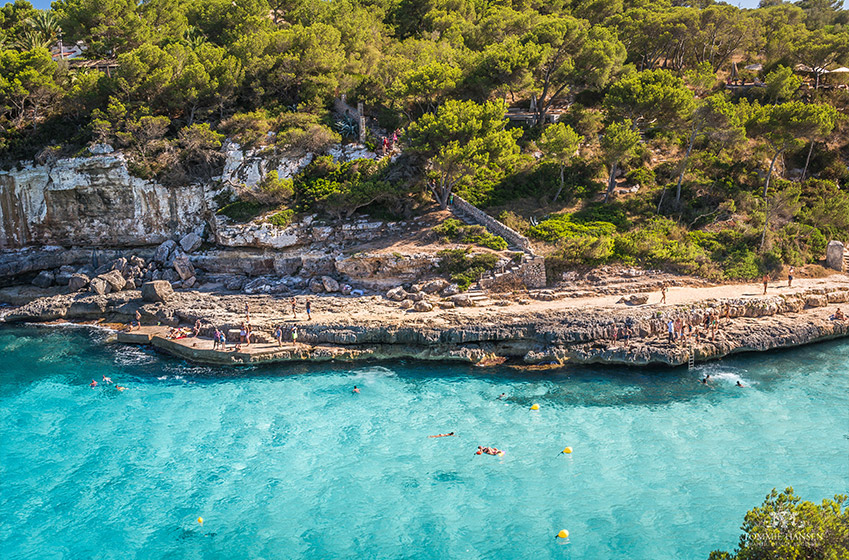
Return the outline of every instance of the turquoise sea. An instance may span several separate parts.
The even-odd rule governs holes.
[[[715,548],[733,549],[744,514],[775,487],[793,486],[802,497],[817,501],[849,490],[849,340],[824,343],[793,350],[736,357],[695,369],[627,369],[616,367],[573,367],[537,374],[509,368],[484,369],[440,363],[289,365],[235,369],[198,367],[139,348],[102,344],[104,332],[83,328],[0,328],[0,557],[7,559],[279,559],[298,558],[699,559]],[[474,455],[478,444],[504,449],[504,457]],[[88,385],[105,374],[128,390]],[[571,532],[567,542],[554,537],[561,528]],[[708,387],[698,381],[708,372],[714,380]],[[426,437],[453,431],[455,437]]]

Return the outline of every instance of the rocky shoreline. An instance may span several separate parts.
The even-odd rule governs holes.
[[[415,359],[420,360],[451,360],[484,365],[508,360],[527,364],[604,363],[638,366],[655,365],[680,366],[688,363],[691,355],[695,362],[715,360],[735,353],[778,349],[849,336],[849,322],[829,319],[839,305],[849,301],[849,282],[777,295],[705,299],[678,305],[559,305],[562,300],[535,307],[518,301],[499,306],[460,309],[435,307],[427,313],[402,309],[400,303],[381,296],[349,297],[324,296],[313,298],[313,320],[307,321],[304,312],[292,318],[289,300],[267,295],[219,294],[185,291],[172,293],[165,302],[143,302],[140,290],[129,290],[107,294],[77,293],[40,297],[18,306],[0,309],[0,321],[7,323],[62,321],[101,321],[127,324],[139,309],[144,325],[190,325],[201,319],[201,339],[209,338],[214,328],[237,329],[244,316],[245,303],[250,304],[252,324],[260,347],[264,344],[270,351],[211,353],[190,345],[158,344],[161,351],[190,361],[212,364],[231,364],[298,361]],[[706,314],[720,317],[715,336],[699,325],[689,339],[674,343],[667,341],[667,320],[679,318],[686,324],[702,325]],[[271,334],[277,324],[299,327],[299,349],[273,349]],[[622,340],[625,331],[632,333],[628,340]]]

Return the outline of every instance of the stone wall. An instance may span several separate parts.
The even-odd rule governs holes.
[[[547,284],[545,260],[542,256],[534,256],[523,262],[520,273],[524,284],[529,288],[544,288]]]
[[[505,239],[508,243],[521,249],[527,252],[532,253],[530,242],[527,238],[476,207],[455,194],[453,204],[455,208],[469,216],[492,233]]]

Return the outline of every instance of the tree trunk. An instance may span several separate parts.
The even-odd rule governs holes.
[[[812,152],[815,143],[812,139],[810,146],[801,178],[801,182],[805,181],[809,164],[811,158]]]
[[[682,167],[677,184],[676,191],[676,205],[680,204],[681,189],[684,176],[687,168],[687,164],[696,138],[699,130],[699,128],[695,127],[691,135],[686,153],[682,163]]]
[[[563,189],[564,185],[564,170],[565,166],[561,164],[560,167],[560,185],[558,190],[553,200],[553,203],[557,201]]]
[[[452,185],[443,183],[438,187],[434,185],[429,185],[442,210],[447,209],[448,204],[452,191]]]
[[[768,189],[776,160],[783,153],[784,149],[782,148],[776,152],[771,162],[765,182],[764,192],[763,195],[764,199],[766,199],[768,193]]]
[[[608,183],[608,187],[604,199],[604,203],[608,202],[611,193],[612,193],[615,186],[615,179],[618,166],[618,162],[614,162],[611,166],[611,169]]]
[[[769,221],[769,202],[767,198],[769,184],[774,168],[775,163],[778,157],[783,153],[784,149],[782,148],[776,152],[773,158],[765,181],[764,194],[763,193],[765,204],[765,222],[760,245],[760,249],[763,250],[767,230]]]

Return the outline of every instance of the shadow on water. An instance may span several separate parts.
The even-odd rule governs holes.
[[[747,354],[701,365],[694,369],[659,367],[628,367],[613,365],[570,365],[542,370],[530,370],[501,366],[481,368],[469,364],[442,362],[420,362],[404,360],[364,363],[284,363],[229,367],[202,366],[160,354],[150,348],[104,343],[108,331],[85,327],[49,328],[29,326],[5,326],[0,329],[0,353],[19,362],[37,364],[37,367],[14,367],[0,379],[0,387],[20,386],[49,377],[60,376],[64,382],[81,383],[100,378],[101,372],[129,374],[136,383],[210,384],[229,383],[239,379],[282,379],[292,377],[335,375],[354,386],[362,378],[389,376],[404,384],[407,391],[414,393],[427,390],[428,384],[438,382],[482,381],[492,389],[492,399],[505,392],[507,403],[528,406],[535,402],[558,405],[595,407],[661,405],[698,399],[714,400],[740,394],[734,384],[739,380],[753,390],[769,391],[793,374],[801,362],[815,361],[825,354],[845,353],[849,359],[849,345],[839,340],[797,348]],[[706,385],[699,381],[709,373],[712,382]]]

